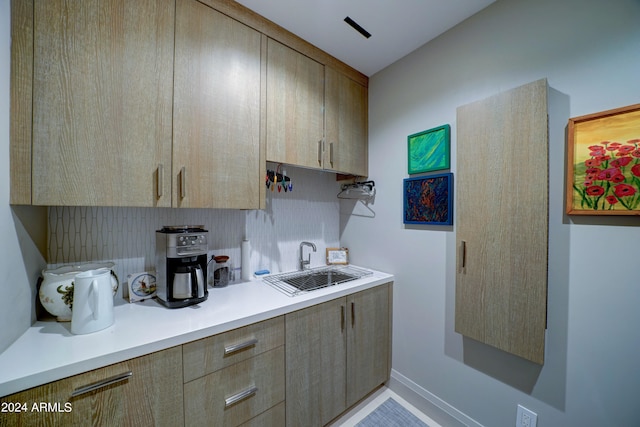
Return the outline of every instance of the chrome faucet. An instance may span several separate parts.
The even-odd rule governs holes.
[[[299,270],[303,270],[309,266],[311,258],[311,254],[309,253],[308,259],[304,261],[303,251],[303,247],[306,246],[310,246],[313,250],[313,252],[316,252],[316,245],[313,243],[305,241],[304,241],[300,243],[300,251],[299,266]]]

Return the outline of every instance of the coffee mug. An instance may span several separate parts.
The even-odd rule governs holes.
[[[104,270],[91,270],[79,273],[75,276],[74,283],[74,292],[71,325],[71,332],[74,334],[86,334],[98,331],[106,328],[112,325],[114,321],[113,292],[111,282],[111,271],[102,269]]]

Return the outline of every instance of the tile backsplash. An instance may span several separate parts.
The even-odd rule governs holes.
[[[336,196],[340,186],[333,174],[286,166],[287,174],[293,181],[293,192],[267,191],[266,210],[187,209],[152,208],[90,207],[50,207],[48,213],[48,267],[53,268],[61,265],[100,261],[113,261],[116,265],[115,269],[122,282],[129,273],[154,269],[155,259],[155,231],[166,225],[204,225],[209,232],[209,255],[229,255],[239,280],[241,252],[240,248],[243,238],[249,238],[251,249],[251,272],[261,269],[268,269],[273,272],[295,270],[297,266],[299,243],[304,240],[314,242],[319,250],[312,254],[312,266],[324,264],[325,248],[339,246],[339,203]]]

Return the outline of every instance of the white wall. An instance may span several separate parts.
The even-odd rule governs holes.
[[[375,218],[365,218],[363,206],[342,203],[341,243],[349,248],[354,263],[391,271],[397,278],[394,290],[393,375],[466,423],[487,426],[514,426],[518,402],[538,413],[538,426],[626,426],[639,424],[635,410],[640,382],[640,280],[637,272],[640,217],[580,218],[564,216],[565,132],[568,118],[640,102],[640,3],[636,0],[498,0],[492,6],[370,78],[369,178],[376,181]],[[543,368],[484,345],[464,339],[454,332],[455,258],[455,227],[404,227],[402,223],[402,179],[407,177],[406,135],[448,123],[452,126],[452,172],[456,172],[456,107],[544,77],[548,78],[550,119],[550,231],[548,325],[545,363]]]

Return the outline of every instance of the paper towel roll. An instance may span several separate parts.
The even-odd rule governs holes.
[[[250,246],[249,241],[246,239],[242,241],[241,248],[241,277],[243,281],[247,281],[251,280],[250,263]]]

